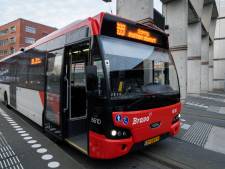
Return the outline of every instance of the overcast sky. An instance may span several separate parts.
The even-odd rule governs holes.
[[[90,16],[93,16],[97,14],[102,11],[110,12],[112,11],[115,15],[116,7],[116,0],[112,0],[112,3],[106,3],[101,0],[37,0],[1,0],[0,11],[0,25],[2,25],[18,18],[22,18],[59,28],[63,27],[74,21],[81,19],[84,19]],[[155,8],[161,11],[161,4],[160,0],[154,0],[154,4]]]

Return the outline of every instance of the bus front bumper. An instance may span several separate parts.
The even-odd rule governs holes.
[[[133,139],[131,138],[115,140],[111,139],[108,139],[103,135],[98,134],[94,132],[90,131],[89,134],[89,153],[90,157],[100,159],[111,159],[119,157],[128,153],[131,149],[133,145]]]
[[[116,140],[106,138],[104,135],[101,135],[91,131],[89,133],[89,155],[91,158],[102,159],[110,159],[117,158],[126,154],[130,152],[131,151],[140,149],[145,147],[145,141],[147,140],[144,140],[140,142],[135,142],[133,138],[132,137],[124,139],[120,139]],[[160,135],[160,140],[164,139],[170,136],[174,136],[179,133],[180,127],[180,121],[176,122],[177,123],[172,124],[168,133],[163,133],[165,134]]]

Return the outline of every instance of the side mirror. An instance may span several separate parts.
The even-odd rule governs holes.
[[[87,90],[90,91],[97,90],[98,88],[98,84],[97,71],[97,67],[95,66],[86,66],[86,72],[87,86]]]

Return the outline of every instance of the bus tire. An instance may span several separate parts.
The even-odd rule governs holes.
[[[8,97],[6,92],[4,92],[4,103],[6,107],[10,106],[8,104]]]

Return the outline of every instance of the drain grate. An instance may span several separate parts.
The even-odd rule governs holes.
[[[207,123],[199,122],[200,121],[196,122],[189,128],[187,132],[183,135],[182,140],[186,141],[192,144],[198,145],[199,146],[204,147],[204,146],[206,142],[210,132],[213,126],[213,125]]]

